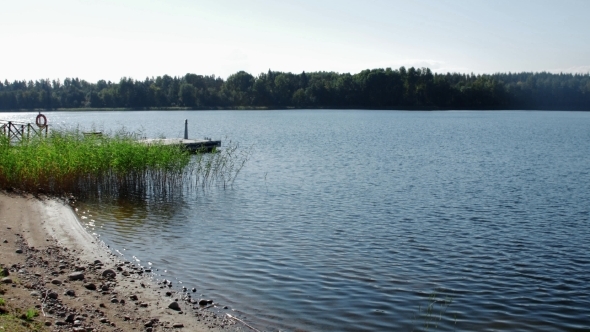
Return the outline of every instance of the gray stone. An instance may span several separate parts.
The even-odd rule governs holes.
[[[18,254],[22,254],[23,252],[23,250],[21,249],[17,249],[15,252]]]
[[[76,295],[74,290],[67,290],[65,293],[65,295],[70,296],[74,296]]]
[[[139,300],[138,299],[137,295],[131,295],[130,298],[131,300],[135,301]]]
[[[54,292],[51,292],[46,296],[52,299],[56,299],[58,298],[58,294]]]
[[[57,285],[61,285],[62,283],[63,282],[57,279],[54,279],[50,282],[53,284]]]
[[[106,278],[115,278],[116,276],[116,272],[111,269],[107,269],[102,272],[102,276]]]
[[[74,272],[68,275],[68,279],[72,281],[81,280],[83,280],[85,278],[84,273],[80,272]]]
[[[9,277],[5,277],[0,280],[1,282],[2,283],[9,284],[13,282],[11,278]]]
[[[182,328],[185,326],[181,323],[177,323],[173,325],[173,328]]]
[[[39,297],[41,296],[40,292],[36,291],[32,291],[30,294],[30,295],[35,297]]]
[[[168,309],[169,308],[173,310],[179,311],[180,309],[180,307],[178,303],[176,302],[172,302],[168,305]]]
[[[86,283],[88,284],[84,284],[84,287],[89,290],[96,290],[97,288],[97,286],[93,283]]]

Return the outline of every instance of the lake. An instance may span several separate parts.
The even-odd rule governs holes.
[[[269,331],[389,331],[435,330],[508,331],[577,331],[590,329],[590,112],[447,111],[443,112],[342,110],[265,111],[46,112],[50,124],[109,130],[124,126],[129,130],[140,130],[148,137],[183,137],[184,119],[189,119],[189,136],[235,141],[245,148],[252,148],[250,159],[231,189],[212,188],[185,196],[174,203],[87,202],[78,211],[86,227],[127,259],[156,269],[155,278],[173,280],[176,286],[197,287],[199,295],[210,298],[256,328]],[[0,119],[33,119],[36,113],[0,113]]]

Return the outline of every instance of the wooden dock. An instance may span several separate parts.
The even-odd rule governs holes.
[[[192,153],[203,152],[212,152],[216,148],[221,146],[221,141],[217,141],[209,139],[202,140],[198,140],[178,138],[168,138],[166,139],[143,139],[139,141],[145,144],[151,144],[174,145],[180,145],[182,146]]]

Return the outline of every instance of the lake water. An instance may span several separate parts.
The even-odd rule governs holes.
[[[157,269],[156,278],[174,280],[214,300],[261,331],[384,331],[439,330],[503,331],[578,331],[590,329],[590,112],[422,112],[338,110],[303,110],[295,111],[120,112],[46,113],[51,124],[94,126],[100,129],[142,129],[146,136],[182,137],[184,119],[189,119],[190,136],[236,141],[254,151],[232,189],[214,188],[187,196],[173,204],[86,204],[80,211],[85,225],[126,258]],[[0,113],[0,119],[34,119],[34,113]]]

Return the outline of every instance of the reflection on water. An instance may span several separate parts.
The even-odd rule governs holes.
[[[195,116],[213,138],[229,131],[233,140],[256,145],[256,151],[231,190],[211,189],[203,193],[186,195],[173,203],[152,201],[89,202],[79,208],[87,226],[128,259],[150,260],[160,277],[179,282],[228,307],[231,312],[261,330],[356,331],[408,331],[421,327],[434,316],[427,311],[433,295],[440,300],[453,298],[438,323],[437,330],[498,331],[578,331],[590,328],[590,164],[590,113],[552,112],[393,112],[371,111],[279,111],[275,112],[151,112],[144,117],[146,127]],[[130,121],[129,114],[91,115],[93,119]],[[435,303],[434,313],[440,312],[440,302]]]

